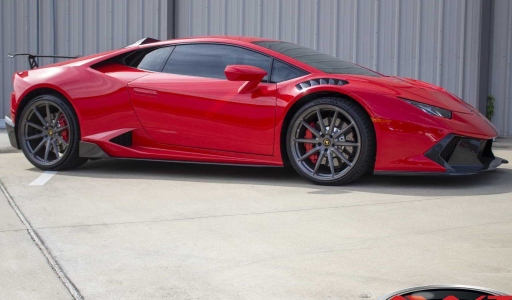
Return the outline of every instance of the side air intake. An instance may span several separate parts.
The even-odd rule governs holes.
[[[312,86],[321,85],[332,85],[341,86],[349,83],[348,81],[339,79],[327,78],[320,78],[316,79],[313,79],[306,81],[300,83],[296,85],[297,90],[302,90],[308,88]]]
[[[130,131],[110,139],[110,142],[126,147],[128,147],[132,146],[132,132]]]

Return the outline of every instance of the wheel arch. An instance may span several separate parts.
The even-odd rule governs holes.
[[[77,116],[80,124],[80,117],[73,103],[69,100],[69,96],[68,96],[62,91],[57,88],[49,86],[40,86],[34,88],[22,95],[21,99],[16,109],[16,113],[14,123],[18,124],[19,119],[24,109],[31,100],[41,95],[48,94],[53,95],[60,98],[68,104],[70,105],[74,112]]]
[[[280,133],[280,146],[281,158],[284,165],[289,165],[289,159],[286,148],[286,141],[287,131],[290,123],[293,117],[298,110],[303,106],[313,100],[322,97],[334,97],[346,99],[351,101],[365,111],[369,118],[372,119],[372,115],[368,108],[364,106],[357,100],[353,97],[341,92],[328,90],[319,91],[307,94],[293,102],[293,103],[287,111],[283,120]],[[374,133],[375,131],[375,127],[372,121]],[[377,143],[375,143],[375,147],[377,148]]]

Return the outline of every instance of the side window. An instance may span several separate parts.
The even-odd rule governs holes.
[[[211,44],[191,44],[189,45],[178,45],[172,53],[165,66],[163,72],[175,74],[213,78],[226,79],[224,72],[226,66],[235,64],[242,65],[249,65],[261,68],[269,73],[271,58],[256,52],[234,46]],[[267,82],[267,76],[262,80]]]
[[[288,64],[281,62],[277,60],[274,60],[272,71],[271,80],[271,82],[279,82],[284,81],[298,77],[303,76],[307,74],[308,73],[304,71],[296,68]]]
[[[167,59],[174,48],[172,45],[171,47],[167,47],[148,49],[141,50],[134,53],[125,59],[126,65],[140,69],[159,72],[161,71]]]

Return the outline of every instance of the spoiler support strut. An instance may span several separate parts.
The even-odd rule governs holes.
[[[71,56],[51,55],[42,55],[26,53],[15,53],[13,54],[8,54],[8,57],[13,58],[17,56],[27,56],[30,68],[31,69],[38,68],[39,66],[38,62],[37,62],[36,58],[40,57],[45,58],[67,58],[71,59],[81,57],[79,56]]]

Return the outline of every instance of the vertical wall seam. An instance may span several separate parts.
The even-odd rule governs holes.
[[[340,27],[339,22],[339,2],[335,0],[333,9],[334,15],[334,27],[332,31],[332,35],[331,40],[332,49],[331,50],[334,56],[338,57],[342,56],[337,52],[339,51],[338,44],[338,28]]]
[[[374,10],[374,18],[373,23],[374,21],[373,32],[373,44],[372,61],[373,69],[376,70],[378,69],[378,47],[379,45],[378,40],[378,36],[379,30],[378,32],[379,24],[379,0],[375,0],[373,8]]]
[[[400,38],[400,18],[401,20],[400,8],[401,0],[397,0],[395,10],[395,34],[394,55],[393,60],[394,58],[394,75],[398,77],[399,69],[399,62],[398,58],[399,54]]]
[[[466,35],[465,37],[466,29],[466,15],[468,11],[467,8],[466,1],[462,1],[461,6],[462,4],[461,23],[461,29],[459,45],[459,69],[458,96],[464,99],[463,97],[464,79],[464,66],[465,62],[464,58],[465,54],[465,47]]]
[[[263,12],[263,5],[262,1],[264,0],[259,0],[258,7],[258,37],[262,37],[263,29],[263,24],[262,20]]]
[[[226,16],[228,15],[228,11],[227,0],[224,0],[223,3],[223,9],[224,13]],[[228,32],[228,22],[227,17],[226,17],[224,21],[224,33],[227,34]]]
[[[353,4],[353,19],[354,17],[353,23],[352,42],[353,46],[352,55],[352,62],[357,63],[358,56],[357,53],[358,48],[357,45],[358,27],[358,1],[354,1]]]
[[[506,47],[507,58],[506,77],[506,82],[510,83],[512,80],[511,76],[512,62],[512,18],[508,18],[507,35],[507,49]],[[504,114],[503,121],[504,119],[504,133],[507,137],[511,131],[509,121],[509,117],[511,113],[509,110],[511,98],[511,92],[512,84],[506,84],[504,88],[505,88],[505,94],[503,114]],[[507,1],[508,5],[508,15],[512,17],[512,5],[511,1]]]
[[[319,0],[315,0],[314,10],[314,14],[313,14],[315,19],[314,22],[314,27],[313,31],[314,35],[313,34],[314,42],[314,49],[318,50],[319,48],[319,31],[320,25],[319,27],[320,17]]]
[[[211,19],[210,15],[211,13],[211,9],[210,11],[211,5],[211,1],[209,0],[207,0],[206,4],[205,17],[205,21],[204,23],[206,27],[206,32],[208,36],[210,33],[211,23],[210,25]]]
[[[420,70],[420,62],[421,36],[421,14],[422,2],[423,1],[419,0],[417,1],[416,14],[416,30],[415,51],[415,78],[419,80]]]
[[[298,0],[297,5],[296,4],[297,10],[296,14],[294,14],[295,24],[295,43],[299,43],[299,30],[300,20],[299,16],[301,12],[300,0]]]
[[[279,1],[278,4],[276,17],[277,17],[275,21],[276,27],[278,27],[277,39],[279,39],[280,41],[282,34],[282,27],[280,22],[281,18],[282,8],[282,1]]]
[[[440,86],[442,82],[442,67],[443,59],[442,54],[443,34],[444,4],[444,0],[438,0],[438,30],[437,61],[436,80],[436,84]]]
[[[193,11],[192,13],[193,6],[193,2],[191,1],[189,2],[188,3],[188,36],[192,36],[192,24],[193,18],[192,20]]]

